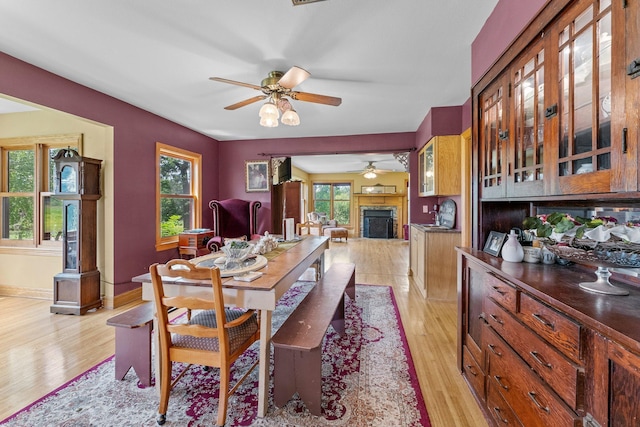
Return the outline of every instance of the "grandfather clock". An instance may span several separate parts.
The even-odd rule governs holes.
[[[96,261],[97,231],[97,201],[101,196],[99,187],[101,160],[79,156],[78,151],[69,148],[60,150],[53,159],[56,169],[55,197],[61,199],[63,208],[63,272],[54,276],[54,301],[50,309],[51,313],[83,315],[90,309],[98,308],[102,305],[100,287],[100,273],[97,268]]]

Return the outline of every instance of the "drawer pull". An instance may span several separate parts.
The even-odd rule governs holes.
[[[503,418],[501,413],[501,409],[498,407],[493,407],[493,410],[496,416],[502,423],[507,424],[508,424],[508,419]]]
[[[504,325],[504,322],[496,316],[493,314],[489,314],[490,318],[495,321],[495,322],[499,324]]]
[[[530,391],[529,393],[528,391],[528,395],[538,408],[546,412],[546,413],[550,413],[550,408],[542,405],[540,403],[537,399],[537,394],[534,392]]]
[[[535,313],[531,315],[534,317],[532,318],[536,319],[536,320],[552,330],[555,330],[555,328],[554,324],[549,322],[542,317],[541,315]]]
[[[537,363],[547,368],[552,369],[553,366],[549,363],[545,362],[541,357],[538,352],[534,351],[531,351],[530,354],[534,359]]]
[[[492,286],[493,290],[497,293],[501,295],[505,295],[507,293],[506,291],[502,291],[500,287],[496,286]]]
[[[501,382],[502,379],[503,378],[495,374],[494,378],[500,387],[504,389],[505,390],[509,390],[510,387],[505,385]]]
[[[499,357],[502,357],[502,353],[497,351],[496,350],[496,346],[492,344],[489,344],[488,346],[492,353],[493,353]]]
[[[471,375],[476,376],[478,375],[478,373],[474,371],[473,366],[471,365],[466,365],[467,370]]]

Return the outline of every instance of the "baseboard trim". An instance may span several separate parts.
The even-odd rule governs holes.
[[[37,299],[48,300],[53,301],[53,289],[24,288],[12,286],[0,285],[0,297],[17,297]],[[112,309],[126,305],[133,302],[137,302],[142,300],[142,287],[119,294],[115,297],[110,297],[102,296],[103,308]]]
[[[128,304],[133,302],[142,301],[142,288],[141,287],[124,292],[114,297],[103,297],[103,304],[104,308],[111,309],[117,308]]]
[[[12,286],[0,285],[0,296],[5,297],[17,297],[39,299],[48,300],[53,301],[53,289],[22,288]]]

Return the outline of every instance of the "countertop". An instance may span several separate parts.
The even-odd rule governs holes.
[[[411,226],[416,228],[422,231],[426,232],[451,233],[460,233],[461,231],[457,229],[452,229],[440,226],[429,225],[425,224],[421,224],[411,223]]]

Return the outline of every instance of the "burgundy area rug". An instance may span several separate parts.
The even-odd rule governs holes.
[[[283,408],[275,408],[271,400],[268,414],[263,418],[257,418],[257,368],[243,383],[229,400],[227,426],[430,426],[429,420],[391,287],[357,285],[355,303],[347,297],[346,320],[347,333],[341,338],[330,326],[323,344],[322,417],[311,415],[296,395]],[[132,369],[121,382],[114,378],[114,361],[111,357],[0,423],[7,426],[154,426],[158,405],[158,395],[153,387],[142,388]],[[215,424],[218,400],[218,376],[216,368],[205,372],[201,367],[192,367],[171,392],[165,426],[209,426]],[[274,332],[314,284],[299,282],[283,296],[273,315]],[[232,368],[232,384],[258,356],[257,342]]]

